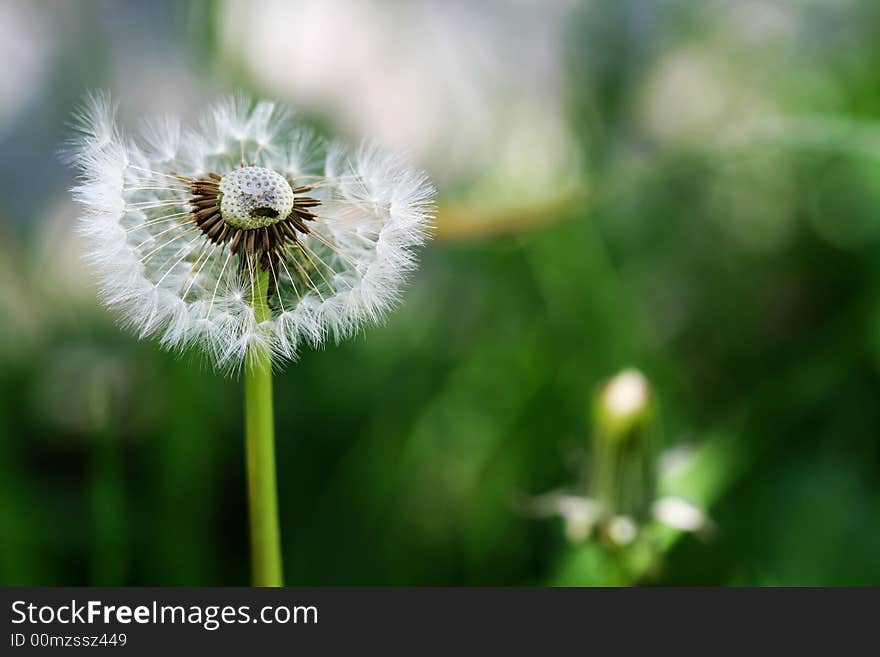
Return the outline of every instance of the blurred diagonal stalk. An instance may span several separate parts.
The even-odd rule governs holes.
[[[270,354],[266,349],[258,347],[252,353],[245,367],[245,383],[246,466],[248,487],[252,573],[252,583],[256,586],[282,586],[283,582],[278,513],[273,417],[272,372]],[[270,318],[267,295],[268,291],[268,272],[261,272],[257,278],[258,285],[252,300],[257,324]]]
[[[542,202],[519,205],[507,205],[495,207],[473,207],[462,203],[456,204],[442,204],[438,210],[434,232],[434,238],[443,241],[466,241],[498,238],[540,229],[557,223],[583,210],[592,196],[586,188],[579,188],[570,192]]]
[[[797,149],[807,149],[865,155],[875,158],[880,150],[880,127],[876,122],[838,115],[801,115],[772,117],[745,125],[722,142],[722,146],[746,148],[758,145],[777,145]]]

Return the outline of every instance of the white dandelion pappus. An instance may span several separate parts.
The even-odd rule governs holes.
[[[136,138],[126,137],[115,123],[115,108],[106,94],[92,95],[76,119],[71,158],[80,173],[73,195],[84,207],[80,227],[90,244],[87,259],[99,273],[102,300],[142,337],[155,335],[166,349],[202,348],[219,370],[236,371],[252,354],[269,349],[276,361],[293,360],[302,343],[318,346],[331,336],[338,340],[354,334],[365,323],[378,321],[399,299],[399,288],[416,261],[414,249],[425,241],[432,216],[434,190],[425,175],[406,166],[399,158],[366,144],[354,149],[326,142],[295,126],[291,114],[269,102],[233,97],[212,106],[195,130],[184,130],[173,117],[146,123]],[[258,298],[261,280],[266,298]]]

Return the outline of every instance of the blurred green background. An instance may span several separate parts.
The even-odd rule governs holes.
[[[240,382],[215,375],[195,354],[179,359],[124,333],[98,304],[89,273],[81,262],[71,175],[56,157],[68,117],[87,89],[106,88],[120,101],[122,123],[166,110],[193,119],[204,105],[235,89],[283,101],[328,133],[377,139],[425,167],[440,189],[437,230],[398,312],[352,341],[303,355],[276,378],[277,444],[286,582],[292,585],[511,585],[636,583],[678,585],[879,585],[880,581],[880,6],[875,0],[599,0],[579,2],[366,2],[355,0],[150,2],[0,0],[0,365],[0,584],[241,585],[249,580]],[[655,566],[635,576],[618,574],[619,550],[566,539],[559,518],[534,518],[522,501],[558,488],[586,495],[595,428],[588,408],[603,382],[627,366],[643,371],[653,391],[660,488],[700,507],[711,519],[713,531],[667,539]]]

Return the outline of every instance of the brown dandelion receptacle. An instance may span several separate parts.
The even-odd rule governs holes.
[[[257,262],[265,269],[271,269],[280,256],[285,255],[288,248],[298,244],[298,236],[311,233],[307,224],[318,216],[312,209],[320,205],[321,200],[303,195],[313,189],[312,185],[296,185],[294,181],[285,179],[275,172],[261,167],[243,166],[225,175],[212,172],[190,182],[190,202],[192,219],[208,240],[214,244],[227,245],[234,255],[244,254],[247,260]]]

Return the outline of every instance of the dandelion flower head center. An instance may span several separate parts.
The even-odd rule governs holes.
[[[221,216],[226,223],[243,230],[250,230],[267,227],[287,219],[293,209],[294,196],[290,183],[279,174],[267,168],[255,166],[249,166],[236,169],[222,177],[219,183],[219,189],[222,194],[220,208]]]

